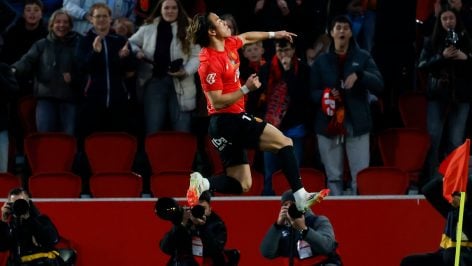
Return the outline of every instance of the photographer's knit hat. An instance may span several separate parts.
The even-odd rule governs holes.
[[[282,204],[287,201],[290,201],[295,202],[295,199],[291,189],[290,189],[286,191],[282,194],[281,199]]]

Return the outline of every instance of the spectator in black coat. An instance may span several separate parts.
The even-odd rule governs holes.
[[[14,97],[18,90],[18,86],[15,78],[13,73],[8,65],[4,63],[0,63],[0,172],[7,172],[8,164],[9,138],[8,125],[9,103]]]

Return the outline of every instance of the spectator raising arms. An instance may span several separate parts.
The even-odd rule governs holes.
[[[80,62],[80,68],[89,78],[88,83],[84,91],[83,105],[78,115],[78,128],[80,141],[91,133],[97,131],[128,131],[128,103],[130,94],[125,86],[126,72],[132,71],[131,66],[133,66],[130,55],[130,48],[126,38],[118,35],[110,31],[111,27],[111,9],[105,4],[98,3],[93,5],[90,10],[93,27],[81,41],[79,45],[78,54],[78,58]]]
[[[75,135],[76,113],[76,107],[79,95],[79,83],[78,71],[75,58],[75,51],[79,40],[79,36],[76,32],[72,31],[72,19],[65,11],[59,10],[52,14],[49,23],[49,28],[50,32],[47,37],[36,42],[31,48],[20,60],[13,64],[13,68],[16,72],[17,76],[33,73],[37,84],[36,83],[34,94],[37,99],[36,112],[36,125],[39,132],[45,132],[58,131],[65,132],[71,135]]]

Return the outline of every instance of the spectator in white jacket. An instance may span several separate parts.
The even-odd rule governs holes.
[[[198,54],[201,47],[191,44],[186,38],[186,31],[190,20],[179,0],[160,0],[154,11],[147,20],[129,40],[138,58],[143,61],[138,72],[138,85],[143,86],[143,97],[146,133],[150,134],[164,129],[168,120],[172,130],[186,132],[190,131],[192,112],[196,107],[196,86],[194,80],[194,75],[198,68],[199,63]]]

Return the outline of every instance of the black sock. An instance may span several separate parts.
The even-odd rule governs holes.
[[[240,182],[236,179],[232,177],[225,175],[221,175],[219,176],[215,176],[208,178],[208,179],[210,183],[210,189],[212,192],[214,191],[225,194],[242,194],[243,190]]]
[[[278,151],[277,156],[282,170],[293,192],[295,192],[303,187],[301,180],[301,178],[297,161],[293,148],[293,146],[286,146]]]

